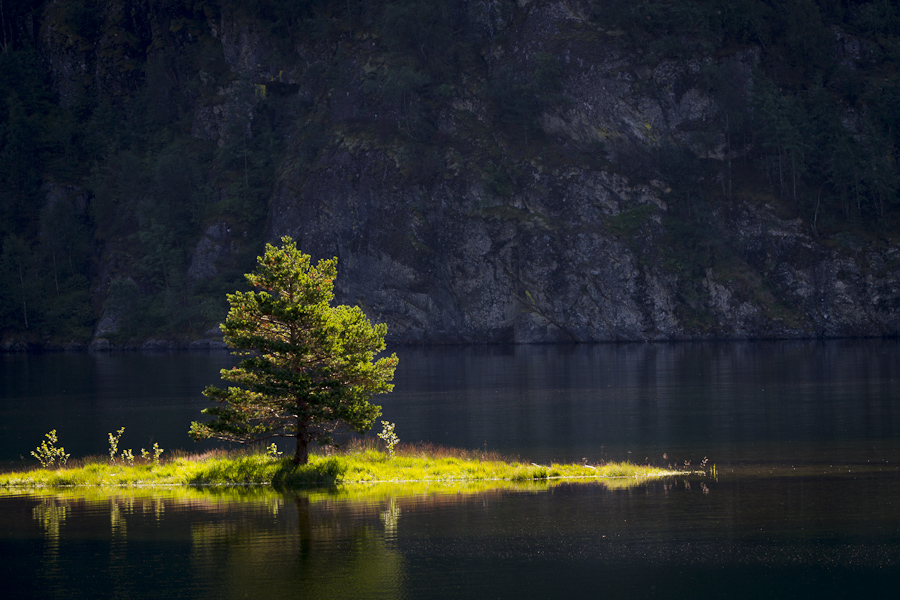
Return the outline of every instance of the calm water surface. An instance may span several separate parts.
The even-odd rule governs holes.
[[[718,477],[679,478],[616,490],[597,484],[515,487],[486,491],[478,488],[390,487],[292,494],[228,490],[0,492],[0,576],[15,598],[260,598],[432,598],[653,597],[780,598],[895,597],[900,571],[900,350],[897,342],[498,347],[401,349],[395,392],[378,400],[402,439],[501,451],[534,461],[629,458],[658,464],[717,463]],[[106,452],[106,433],[126,426],[121,447],[193,448],[185,430],[207,401],[197,393],[232,362],[226,354],[124,355],[0,356],[0,462],[20,465],[49,429],[57,428],[61,443],[75,456]]]

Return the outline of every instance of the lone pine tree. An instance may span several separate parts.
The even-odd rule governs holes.
[[[369,403],[373,395],[392,391],[391,383],[398,360],[395,354],[375,360],[376,354],[385,349],[386,324],[372,325],[359,306],[331,306],[337,259],[321,260],[313,267],[310,256],[300,252],[291,237],[283,237],[280,249],[268,243],[255,271],[245,276],[256,290],[226,295],[231,308],[221,328],[227,345],[244,358],[237,366],[221,371],[222,378],[241,386],[224,389],[209,385],[203,393],[218,405],[201,411],[214,419],[204,422],[192,422],[189,434],[196,440],[212,438],[242,443],[257,442],[274,437],[296,437],[295,464],[308,463],[308,443],[331,444],[334,430],[343,425],[361,434],[369,429],[380,414],[380,407]]]

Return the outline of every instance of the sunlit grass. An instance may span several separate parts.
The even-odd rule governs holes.
[[[600,465],[556,464],[540,465],[513,460],[505,460],[497,455],[422,445],[399,447],[393,458],[371,444],[359,444],[345,452],[329,455],[313,454],[308,465],[294,465],[289,458],[273,458],[261,452],[219,451],[199,455],[177,456],[160,464],[137,460],[133,465],[117,462],[112,464],[99,458],[85,459],[67,468],[53,469],[38,469],[0,474],[0,487],[14,488],[64,487],[68,486],[141,487],[216,485],[271,486],[279,489],[387,482],[426,482],[437,483],[497,481],[524,482],[588,479],[593,480],[619,478],[642,479],[674,475],[675,471],[629,463],[608,463]]]

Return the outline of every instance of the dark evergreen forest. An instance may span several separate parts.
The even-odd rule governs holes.
[[[664,139],[652,146],[628,145],[609,152],[602,141],[584,146],[559,143],[541,127],[541,113],[567,102],[565,62],[550,41],[529,65],[498,59],[494,51],[522,8],[512,0],[0,0],[0,340],[30,347],[89,343],[104,313],[115,315],[117,340],[199,339],[224,317],[224,294],[245,285],[242,278],[263,246],[274,183],[287,171],[312,168],[339,128],[365,133],[397,154],[408,186],[425,185],[442,177],[447,140],[436,123],[462,81],[474,84],[489,111],[485,122],[471,123],[472,136],[498,135],[515,161],[537,158],[558,164],[595,164],[634,180],[664,179],[672,189],[666,221],[670,245],[684,269],[727,245],[709,221],[713,205],[764,197],[786,218],[801,218],[812,236],[848,248],[896,245],[900,212],[898,156],[900,131],[900,6],[889,0],[592,0],[560,2],[584,17],[578,33],[587,44],[602,26],[632,56],[635,68],[674,58],[709,57],[694,83],[716,99],[715,117],[697,125],[693,149]],[[302,93],[297,83],[273,77],[250,79],[228,67],[218,24],[227,22],[259,37],[273,66],[324,55],[320,70],[307,70]],[[212,223],[225,223],[241,244],[209,278],[187,276],[198,240]],[[356,93],[373,109],[339,117],[323,100],[344,90],[343,74],[360,53],[377,57],[379,66]],[[495,156],[484,169],[483,183],[499,196],[515,194],[514,169]],[[233,109],[215,137],[198,130],[198,115],[219,106],[225,92]],[[743,52],[757,55],[750,91],[724,58]],[[711,152],[722,131],[726,138],[725,152]],[[696,152],[708,131],[710,154]]]

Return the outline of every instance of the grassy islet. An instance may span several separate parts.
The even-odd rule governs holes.
[[[308,465],[294,465],[289,458],[275,458],[261,451],[214,451],[199,455],[181,455],[159,463],[137,460],[132,464],[121,461],[111,462],[99,457],[73,462],[71,466],[55,469],[42,468],[0,474],[0,487],[19,488],[82,486],[120,487],[205,486],[269,486],[279,489],[374,483],[507,481],[520,482],[562,479],[654,478],[674,475],[673,471],[651,466],[643,466],[630,463],[606,463],[598,465],[553,463],[545,465],[505,459],[495,454],[482,454],[421,444],[400,446],[393,457],[371,444],[358,444],[341,453],[311,454]]]

